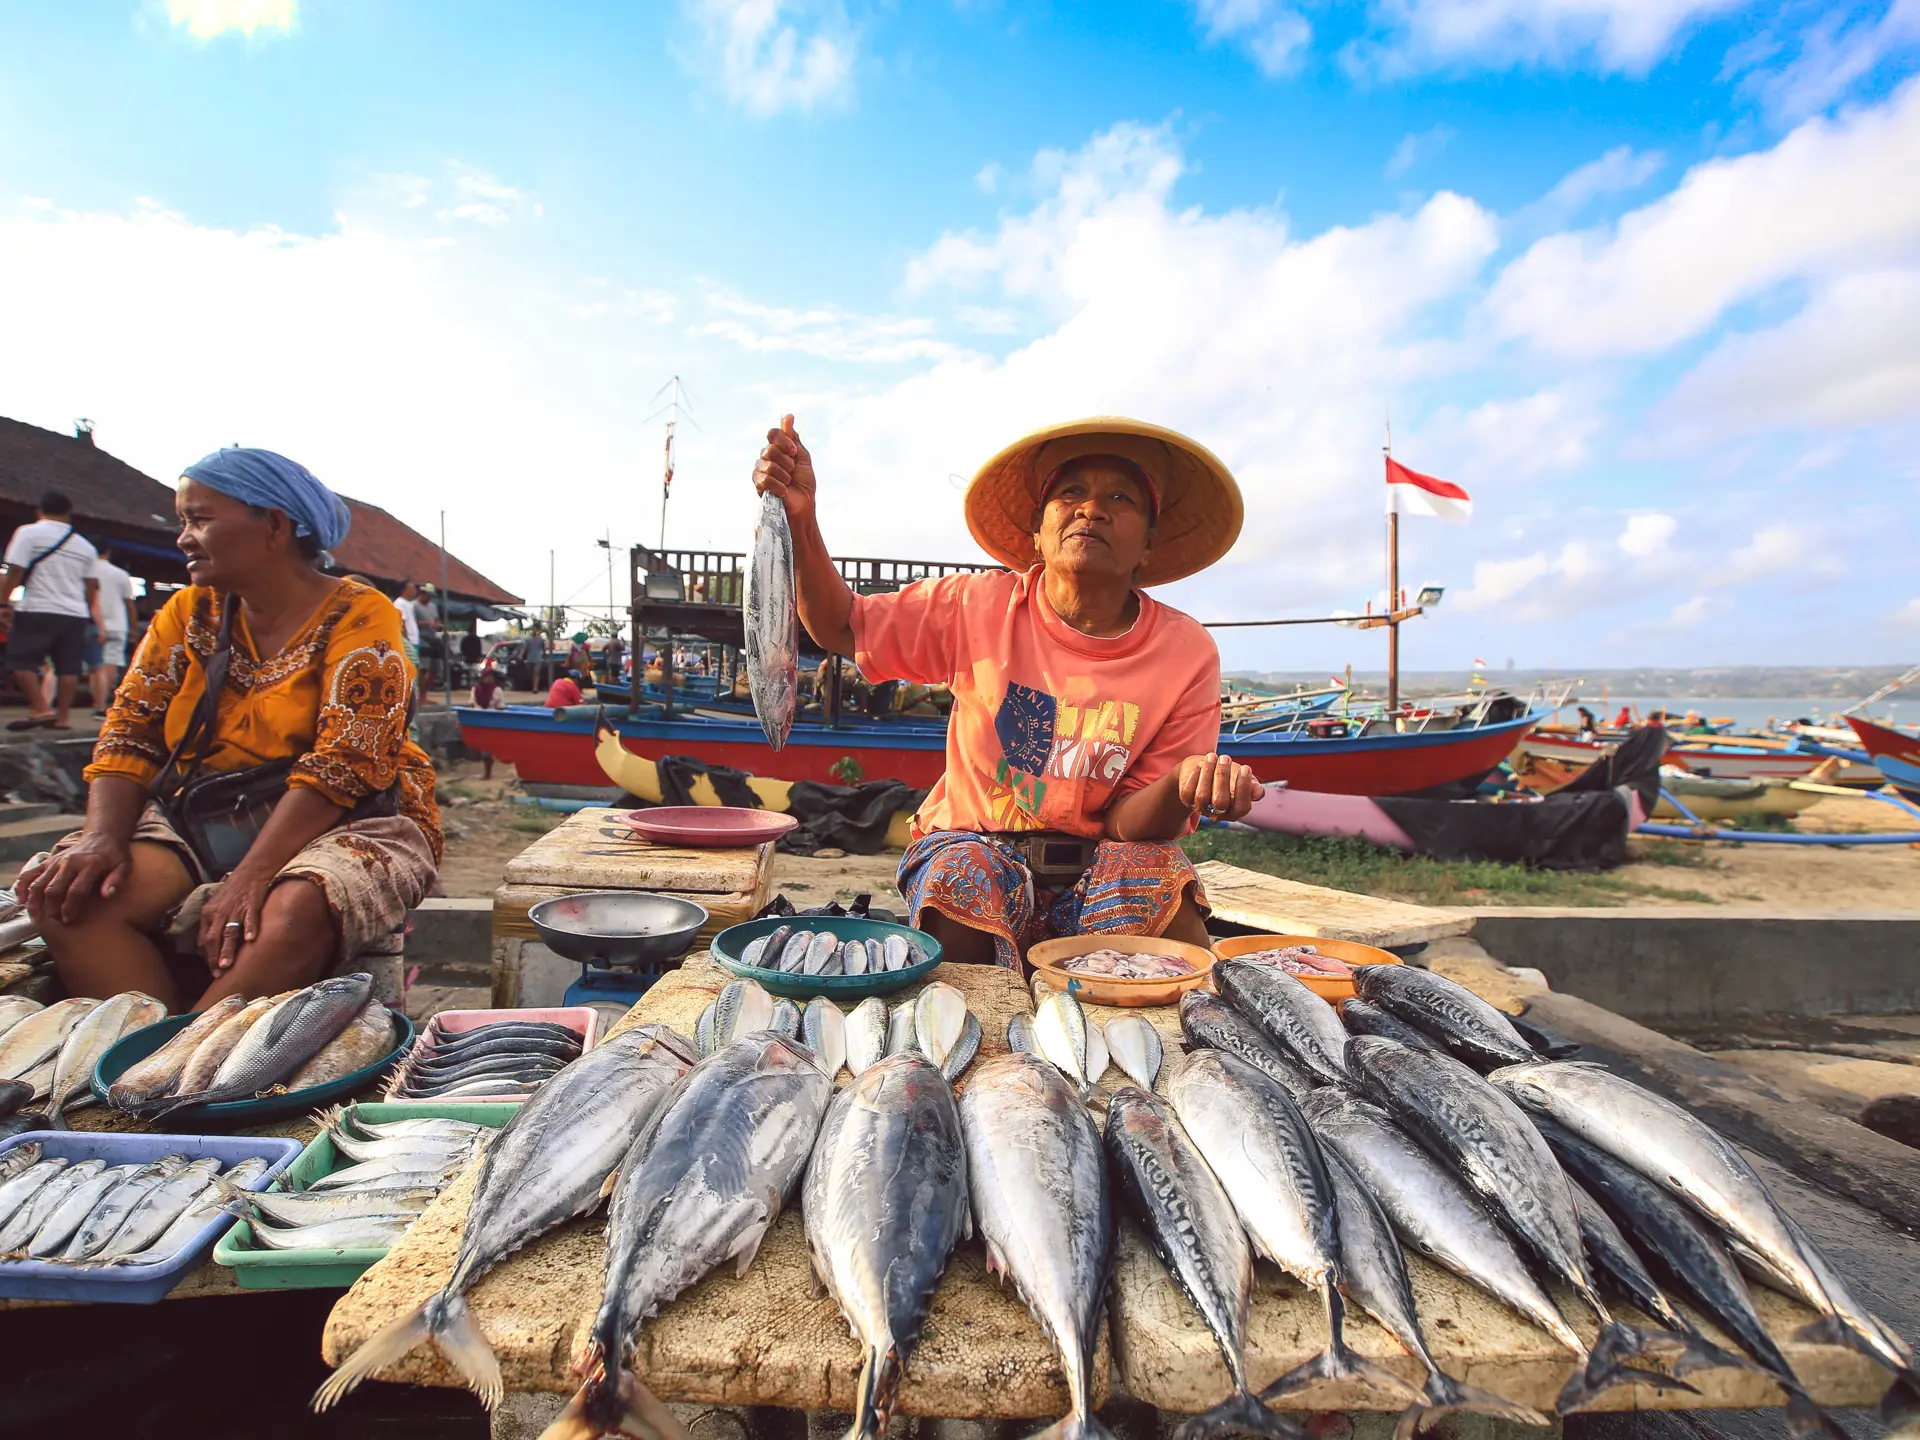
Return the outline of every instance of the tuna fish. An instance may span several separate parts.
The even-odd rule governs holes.
[[[1006,1037],[1009,1052],[1041,1055],[1032,1017],[1024,1012],[1017,1012],[1009,1018]]]
[[[1358,1380],[1388,1393],[1410,1397],[1417,1393],[1405,1380],[1351,1352],[1344,1339],[1343,1262],[1333,1185],[1318,1145],[1291,1094],[1253,1065],[1220,1050],[1201,1050],[1170,1080],[1169,1097],[1185,1131],[1220,1183],[1255,1250],[1321,1297],[1329,1339],[1326,1349],[1269,1385],[1260,1398],[1271,1401],[1320,1380]]]
[[[1253,1281],[1252,1253],[1224,1190],[1178,1125],[1164,1101],[1134,1086],[1119,1088],[1109,1103],[1104,1138],[1113,1180],[1121,1200],[1143,1226],[1154,1251],[1207,1326],[1227,1367],[1233,1394],[1211,1410],[1186,1420],[1173,1433],[1173,1440],[1204,1440],[1235,1433],[1275,1440],[1304,1440],[1305,1432],[1290,1421],[1268,1410],[1249,1389],[1243,1356]]]
[[[1853,1347],[1893,1371],[1897,1379],[1882,1401],[1882,1417],[1894,1428],[1920,1412],[1920,1377],[1907,1344],[1860,1304],[1800,1227],[1776,1204],[1755,1171],[1731,1144],[1681,1107],[1596,1065],[1573,1062],[1537,1062],[1496,1070],[1491,1078],[1497,1087],[1535,1113],[1548,1115],[1579,1137],[1661,1183],[1755,1253],[1805,1301],[1824,1316],[1798,1338]]]
[[[1599,1293],[1586,1257],[1569,1181],[1538,1132],[1511,1099],[1463,1064],[1376,1037],[1356,1037],[1349,1044],[1348,1064],[1366,1094],[1387,1108],[1394,1118],[1432,1152],[1449,1163],[1513,1233],[1529,1246],[1550,1272],[1576,1292],[1602,1325],[1587,1368],[1585,1383],[1593,1390],[1619,1382],[1624,1360],[1645,1348],[1646,1336],[1614,1319]],[[1650,1372],[1636,1372],[1629,1377],[1662,1388],[1692,1389],[1682,1382]]]
[[[465,1293],[487,1270],[537,1237],[598,1206],[607,1179],[694,1060],[682,1039],[664,1026],[643,1025],[603,1042],[533,1093],[484,1152],[453,1271],[445,1286],[416,1310],[389,1323],[343,1363],[315,1394],[314,1408],[326,1410],[371,1375],[402,1357],[422,1340],[434,1339],[490,1410],[500,1401],[504,1384],[496,1358],[468,1308]]]
[[[886,1430],[897,1391],[923,1327],[933,1294],[968,1219],[966,1152],[958,1113],[949,1084],[918,1052],[908,1051],[879,1060],[834,1096],[806,1175],[803,1206],[812,1265],[866,1351],[848,1440],[879,1440]]]
[[[755,711],[769,745],[777,752],[783,747],[791,731],[798,695],[799,626],[791,528],[781,499],[769,493],[763,497],[748,568],[745,574],[742,599],[748,680]]]
[[[806,1049],[783,1036],[762,1033],[742,1040],[706,1059],[687,1075],[665,1115],[628,1150],[614,1186],[608,1220],[604,1295],[589,1334],[588,1348],[574,1368],[586,1382],[545,1433],[545,1440],[581,1440],[609,1433],[659,1440],[686,1435],[678,1422],[632,1373],[629,1360],[644,1320],[729,1259],[743,1275],[807,1165],[833,1085]]]
[[[1253,1022],[1219,997],[1195,988],[1182,993],[1179,1009],[1183,1032],[1192,1049],[1212,1048],[1227,1051],[1255,1066],[1298,1098],[1316,1086],[1316,1078],[1294,1061],[1281,1054]]]
[[[1434,1038],[1456,1057],[1478,1069],[1528,1062],[1538,1057],[1504,1014],[1468,989],[1434,972],[1409,965],[1387,964],[1356,967],[1353,980],[1359,996]]]
[[[965,996],[955,988],[942,982],[936,982],[923,989],[915,1001],[913,1009],[916,1046],[937,1067],[944,1066],[949,1054],[960,1041],[970,1015]]]
[[[1411,1440],[1430,1418],[1457,1411],[1483,1412],[1528,1425],[1549,1426],[1549,1419],[1526,1406],[1462,1382],[1442,1371],[1431,1353],[1419,1323],[1413,1292],[1400,1243],[1382,1206],[1337,1149],[1327,1144],[1321,1151],[1334,1192],[1342,1252],[1342,1286],[1346,1297],[1373,1316],[1422,1366],[1427,1374],[1418,1401],[1403,1413],[1394,1440]]]
[[[1033,1033],[1038,1053],[1054,1065],[1084,1093],[1092,1081],[1088,1073],[1088,1021],[1084,1009],[1072,994],[1052,988],[1037,974],[1033,981],[1034,1012]]]
[[[917,1049],[917,1039],[915,1009],[913,1002],[903,1000],[889,1011],[885,1053],[890,1056]]]
[[[1352,1035],[1373,1035],[1397,1041],[1412,1048],[1437,1053],[1445,1053],[1444,1048],[1424,1032],[1377,1006],[1356,997],[1340,1001],[1338,1013],[1345,1029]]]
[[[1351,1084],[1343,1057],[1349,1035],[1331,1006],[1298,978],[1274,966],[1246,960],[1226,959],[1214,966],[1213,977],[1218,994],[1257,1026],[1285,1057],[1310,1074],[1319,1084]]]
[[[753,980],[735,979],[724,986],[714,1003],[712,1048],[716,1052],[749,1034],[771,1027],[774,1005],[773,997]]]
[[[1113,1226],[1100,1133],[1068,1081],[1053,1067],[1032,1055],[1010,1054],[982,1061],[960,1099],[959,1112],[966,1144],[972,1210],[984,1238],[990,1272],[1013,1278],[1017,1290],[1059,1353],[1069,1395],[1069,1414],[1035,1440],[1108,1440],[1108,1432],[1092,1413],[1089,1374],[1111,1259]]]

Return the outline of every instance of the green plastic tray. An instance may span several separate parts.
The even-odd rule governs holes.
[[[341,1248],[321,1250],[268,1250],[251,1248],[251,1224],[241,1219],[220,1239],[212,1254],[216,1262],[234,1269],[237,1285],[249,1289],[346,1288],[388,1252],[384,1247]],[[468,1121],[500,1129],[519,1111],[518,1103],[438,1103],[421,1101],[369,1103],[348,1107],[350,1112],[372,1123],[405,1119],[440,1118]],[[338,1168],[330,1131],[322,1131],[290,1165],[272,1190],[300,1190]]]
[[[942,962],[942,947],[931,935],[911,927],[851,916],[795,916],[765,917],[737,924],[718,933],[711,942],[710,954],[729,974],[754,980],[772,994],[799,999],[822,995],[838,1000],[894,993],[920,980]],[[897,971],[857,976],[812,976],[746,965],[738,958],[748,944],[784,925],[817,931],[830,930],[842,940],[884,939],[896,933],[917,944],[929,959]]]

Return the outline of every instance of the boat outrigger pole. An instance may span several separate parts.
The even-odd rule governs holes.
[[[1399,711],[1398,584],[1398,548],[1399,516],[1390,485],[1387,489],[1388,513],[1388,580],[1386,604],[1388,639],[1387,684],[1387,717],[1390,724]],[[1383,455],[1390,460],[1391,454],[1390,413],[1386,416]]]

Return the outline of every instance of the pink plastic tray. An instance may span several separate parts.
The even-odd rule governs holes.
[[[778,839],[799,825],[792,815],[742,807],[719,807],[694,805],[636,810],[625,816],[627,825],[644,838],[656,843],[692,847],[741,847]]]
[[[599,1014],[592,1007],[537,1007],[513,1009],[458,1010],[440,1012],[421,1028],[419,1038],[405,1060],[395,1071],[386,1092],[386,1100],[395,1103],[447,1103],[423,1100],[417,1102],[401,1097],[400,1092],[411,1070],[414,1058],[431,1050],[441,1038],[464,1033],[485,1025],[510,1020],[538,1021],[556,1023],[577,1031],[583,1038],[582,1054],[592,1049],[598,1037]],[[459,1103],[523,1103],[518,1099],[502,1098],[495,1102],[480,1098]]]

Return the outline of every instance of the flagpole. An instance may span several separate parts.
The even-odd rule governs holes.
[[[1390,483],[1387,487],[1388,509],[1388,587],[1386,610],[1388,618],[1387,713],[1389,724],[1393,723],[1399,707],[1398,591],[1398,546],[1399,514]],[[1383,448],[1383,480],[1385,460],[1390,460],[1391,450],[1390,412],[1386,418],[1385,441]]]

